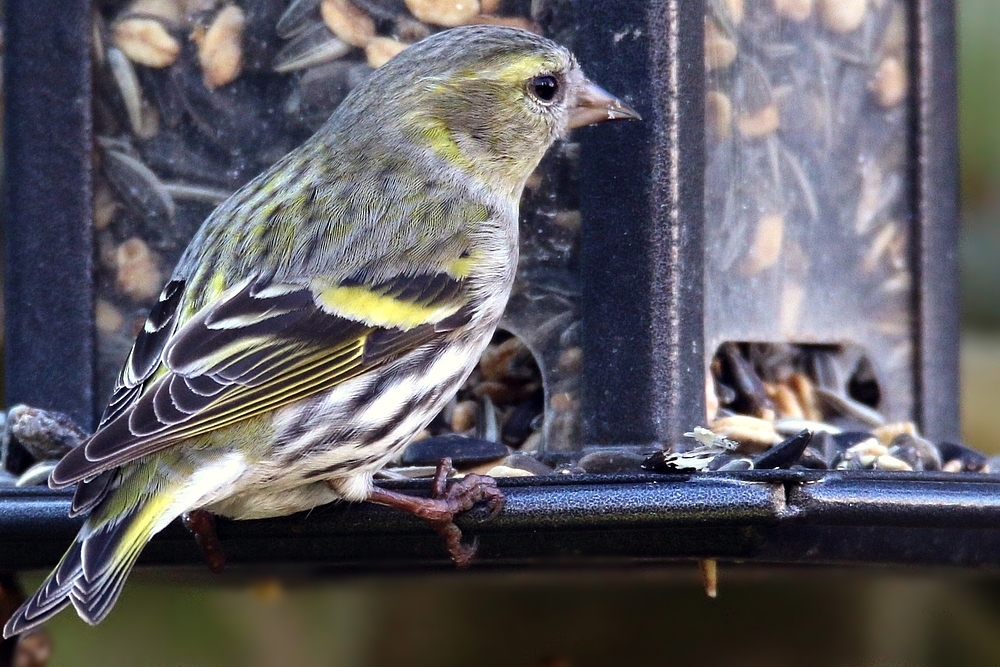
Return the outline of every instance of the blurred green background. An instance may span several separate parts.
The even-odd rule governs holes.
[[[959,98],[963,225],[961,241],[962,280],[962,320],[964,332],[962,354],[962,406],[963,434],[969,443],[986,451],[1000,451],[1000,413],[995,409],[1000,393],[1000,267],[1000,127],[997,114],[1000,104],[1000,43],[996,40],[1000,27],[1000,3],[993,0],[958,0],[959,50]]]
[[[53,643],[52,665],[247,666],[284,665],[449,665],[583,667],[602,665],[695,665],[828,666],[1000,665],[1000,579],[994,574],[927,570],[901,571],[751,570],[722,566],[720,598],[705,598],[692,565],[660,572],[487,576],[473,575],[204,585],[205,577],[139,571],[134,575],[112,616],[98,628],[87,628],[71,613],[60,614],[48,627]],[[1000,197],[1000,0],[958,0],[963,219],[962,252],[963,321],[962,396],[964,434],[968,443],[981,450],[1000,453]],[[35,586],[43,573],[28,574],[24,585]]]

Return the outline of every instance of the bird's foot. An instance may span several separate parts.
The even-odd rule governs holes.
[[[182,514],[182,523],[193,534],[207,564],[212,573],[219,573],[224,569],[226,558],[222,544],[217,535],[215,525],[215,516],[208,511],[199,509]]]
[[[462,542],[462,533],[453,518],[483,501],[491,511],[486,520],[496,517],[503,508],[505,498],[492,477],[470,474],[448,486],[448,477],[453,471],[451,460],[446,458],[439,462],[432,483],[432,494],[430,498],[415,497],[375,487],[367,501],[409,512],[427,521],[444,538],[449,553],[458,568],[468,567],[477,549],[477,541],[467,544]]]

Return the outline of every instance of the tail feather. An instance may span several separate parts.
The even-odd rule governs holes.
[[[70,595],[76,581],[82,574],[82,562],[80,557],[81,543],[78,541],[73,543],[54,570],[35,593],[12,615],[3,628],[3,635],[5,639],[21,633],[42,623],[59,612],[71,603]]]
[[[84,484],[84,491],[78,493],[79,508],[90,509],[91,513],[73,544],[41,587],[16,611],[3,628],[3,637],[8,638],[38,626],[72,603],[82,620],[96,625],[108,614],[119,596],[125,581],[143,548],[153,536],[184,511],[198,507],[222,488],[226,488],[246,470],[246,461],[242,453],[223,452],[217,457],[206,456],[192,473],[189,462],[172,471],[167,453],[143,461],[130,468],[118,470],[110,483],[101,476]],[[176,453],[173,463],[184,458]]]
[[[87,586],[75,585],[71,595],[71,601],[81,619],[92,625],[96,625],[108,615],[120,595],[127,577],[139,555],[141,548],[136,548],[124,556],[122,560],[113,564],[98,580]]]
[[[125,581],[143,547],[162,525],[176,517],[165,515],[171,504],[154,497],[135,508],[119,520],[111,521],[95,527],[91,525],[94,519],[89,519],[72,545],[40,588],[16,611],[3,628],[3,638],[8,638],[40,625],[69,605],[73,605],[81,619],[92,625],[101,621],[110,611],[120,594]]]
[[[125,521],[119,522],[118,529],[96,531],[85,538],[81,545],[81,557],[84,579],[95,584],[99,581],[101,576],[108,568],[121,545],[130,524],[134,521],[134,517],[130,517]]]

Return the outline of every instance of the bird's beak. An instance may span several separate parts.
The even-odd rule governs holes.
[[[607,121],[630,119],[641,120],[640,115],[634,110],[591,81],[584,80],[584,85],[577,97],[576,104],[570,111],[568,130]]]

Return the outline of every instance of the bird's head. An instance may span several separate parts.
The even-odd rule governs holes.
[[[350,108],[359,98],[365,100],[364,109],[345,109],[359,122],[377,121],[384,128],[398,127],[407,138],[477,179],[518,193],[549,147],[569,129],[608,120],[638,118],[638,114],[586,78],[570,51],[554,42],[524,30],[492,26],[474,26],[443,31],[408,48],[377,71],[344,104]]]

